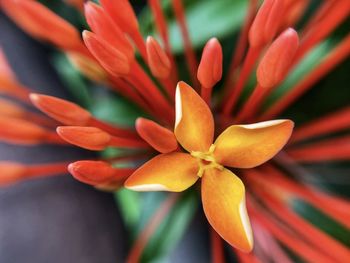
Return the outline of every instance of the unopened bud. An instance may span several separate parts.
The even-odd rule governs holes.
[[[76,104],[62,99],[46,95],[36,94],[30,94],[30,98],[33,104],[40,110],[52,118],[66,125],[71,125],[82,126],[87,124],[91,117],[91,114],[86,110],[82,108]]]
[[[289,69],[299,45],[299,40],[297,32],[293,28],[288,28],[272,43],[261,60],[257,69],[257,80],[260,85],[265,88],[273,87],[282,81]]]
[[[136,129],[141,138],[142,138],[153,147],[153,148],[162,153],[168,153],[176,150],[178,146],[176,138],[173,132],[169,130],[150,120],[143,118],[138,118],[136,122]]]
[[[171,69],[171,63],[169,59],[164,51],[155,39],[149,36],[147,39],[146,44],[147,52],[148,64],[153,75],[161,79],[165,79],[169,77]]]
[[[259,10],[253,22],[249,32],[249,43],[251,47],[257,47],[262,46],[270,42],[275,36],[280,26],[280,23],[283,17],[284,5],[284,0],[265,0]]]
[[[201,60],[198,68],[197,77],[199,81],[204,88],[211,88],[221,79],[222,75],[222,69],[223,57],[222,50],[221,46],[219,42],[216,38],[212,38],[206,44],[203,51]]]
[[[104,69],[112,75],[115,76],[125,75],[129,73],[130,69],[129,59],[120,51],[112,46],[107,42],[100,37],[93,33],[85,30],[83,33],[83,38],[85,43],[87,47],[94,56],[97,59]]]
[[[61,126],[56,129],[59,136],[64,140],[74,145],[78,146],[82,148],[96,151],[103,150],[108,147],[111,140],[111,136],[107,133],[95,127],[90,127],[68,126]]]

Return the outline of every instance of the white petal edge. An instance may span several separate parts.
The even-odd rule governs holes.
[[[239,206],[239,211],[241,220],[249,243],[252,248],[253,246],[253,235],[251,226],[247,211],[245,198],[244,196]]]
[[[176,88],[175,101],[175,128],[176,128],[181,120],[182,116],[182,109],[181,94],[179,86],[179,83],[178,83]]]
[[[149,191],[169,191],[169,189],[163,185],[159,184],[143,184],[145,185],[128,186],[126,186],[126,188],[134,191],[138,191],[142,192]]]
[[[247,129],[252,129],[263,128],[273,126],[284,122],[289,120],[284,119],[281,119],[277,120],[273,120],[260,122],[252,124],[242,125],[236,125]]]

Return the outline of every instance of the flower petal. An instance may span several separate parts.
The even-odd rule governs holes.
[[[238,168],[251,168],[259,165],[267,161],[277,154],[287,142],[291,135],[294,124],[291,120],[274,120],[272,121],[268,121],[247,125],[233,125],[226,129],[216,140],[215,144],[216,146],[214,154],[217,162],[223,165]]]
[[[179,143],[188,151],[207,151],[213,142],[214,130],[214,122],[212,114],[208,106],[196,92],[196,91],[184,82],[179,82],[176,89],[176,119],[174,133]]]
[[[180,192],[185,190],[194,184],[198,178],[197,174],[198,168],[197,160],[190,155],[185,153],[173,152],[175,153],[162,154],[155,157],[143,165],[130,176],[125,183],[126,188],[137,191],[163,191]]]
[[[216,169],[208,169],[202,177],[202,201],[205,214],[210,224],[221,237],[231,245],[243,251],[248,252],[252,250],[253,246],[253,237],[249,219],[247,214],[245,202],[245,189],[243,183],[237,176],[227,169],[222,170]]]

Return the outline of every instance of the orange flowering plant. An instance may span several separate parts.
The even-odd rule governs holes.
[[[159,259],[168,251],[165,240],[168,234],[176,242],[184,232],[194,207],[200,189],[203,211],[209,222],[213,262],[225,262],[233,252],[240,262],[291,262],[295,257],[307,262],[345,262],[350,256],[349,246],[350,204],[347,198],[334,191],[326,191],[317,185],[306,182],[308,164],[347,162],[350,156],[350,110],[347,104],[324,116],[302,123],[293,105],[303,101],[302,95],[319,84],[320,80],[348,58],[350,51],[350,34],[342,31],[350,12],[349,0],[324,0],[317,6],[309,0],[265,0],[260,4],[258,0],[242,1],[188,1],[174,0],[164,3],[159,0],[149,0],[144,12],[139,18],[128,0],[63,1],[83,17],[89,28],[80,33],[77,28],[36,0],[0,0],[2,10],[22,29],[34,37],[52,44],[65,56],[62,68],[67,67],[72,71],[62,77],[69,82],[73,72],[85,85],[100,84],[117,93],[118,98],[108,93],[106,101],[113,103],[123,97],[136,112],[131,125],[121,125],[120,121],[130,118],[127,114],[111,122],[116,111],[111,104],[102,103],[84,88],[78,89],[75,81],[73,87],[81,102],[83,92],[91,103],[75,103],[52,96],[37,93],[19,82],[2,53],[0,59],[0,91],[6,98],[0,100],[0,139],[5,142],[20,145],[54,144],[58,147],[69,144],[101,153],[97,159],[71,160],[62,163],[28,164],[0,161],[0,184],[4,186],[32,178],[63,174],[68,170],[75,179],[101,190],[115,192],[131,232],[140,225],[140,210],[147,214],[147,207],[143,208],[138,191],[157,191],[174,192],[161,197],[158,208],[136,236],[126,262],[136,262]],[[12,99],[37,107],[45,116],[14,103]],[[336,224],[342,234],[336,235],[326,228],[329,222]],[[203,14],[219,21],[205,21],[207,28],[192,17],[203,18]],[[316,223],[309,211],[328,222],[324,225]],[[231,6],[242,11],[236,18]],[[307,213],[300,211],[300,207],[310,207]],[[172,217],[181,223],[170,224]],[[221,36],[223,47],[217,38],[211,35]],[[203,46],[200,61],[197,52]],[[232,36],[237,38],[233,49]],[[187,192],[192,197],[185,201]],[[231,23],[237,25],[236,29],[230,27]],[[99,111],[105,112],[101,119]]]

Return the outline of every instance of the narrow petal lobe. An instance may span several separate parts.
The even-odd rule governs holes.
[[[247,214],[245,202],[245,189],[243,183],[237,176],[227,169],[222,170],[216,169],[211,169],[206,171],[202,179],[202,201],[205,214],[209,222],[218,234],[231,245],[243,251],[248,252],[252,250],[253,246],[253,237],[249,219]]]
[[[198,94],[190,86],[183,82],[179,82],[176,89],[176,117],[174,133],[179,143],[188,151],[208,151],[209,148],[213,141],[214,131],[214,122],[212,114],[208,106]]]
[[[136,172],[131,175],[125,183],[126,188],[137,191],[163,191],[180,192],[185,190],[194,184],[198,178],[197,173],[198,169],[197,160],[188,154],[176,152],[177,153],[162,154],[155,157],[139,168]]]
[[[216,161],[221,164],[231,167],[240,168],[251,168],[259,165],[267,161],[277,154],[287,142],[291,135],[294,124],[291,120],[274,120],[273,121],[269,121],[246,125],[233,125],[226,129],[216,140],[215,144],[216,146],[214,154]]]

